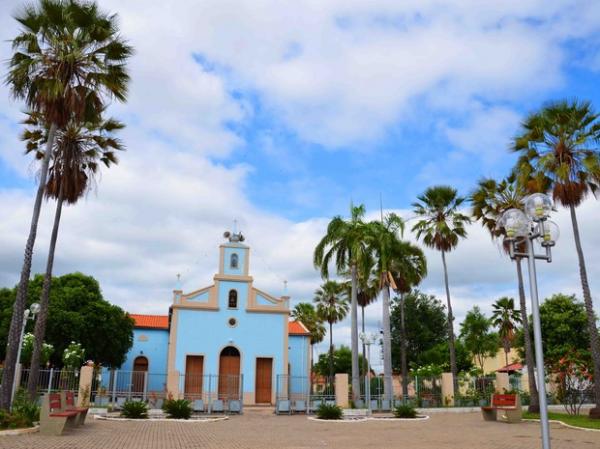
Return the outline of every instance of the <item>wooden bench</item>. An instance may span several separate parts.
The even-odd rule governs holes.
[[[75,407],[75,396],[73,391],[64,391],[64,397],[65,411],[75,411],[78,413],[78,417],[77,424],[80,425],[84,425],[88,410],[88,407]]]
[[[46,435],[62,435],[66,427],[75,427],[77,424],[79,412],[73,410],[69,411],[64,410],[60,393],[51,393],[43,396],[42,407],[40,413],[40,433]]]
[[[521,422],[522,416],[522,410],[519,395],[513,394],[493,394],[491,398],[491,405],[487,406],[481,407],[483,417],[485,421],[494,421],[498,420],[498,411],[501,411],[500,420],[504,422],[511,423]]]

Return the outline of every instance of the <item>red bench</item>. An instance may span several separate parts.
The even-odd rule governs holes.
[[[42,407],[40,414],[40,433],[51,435],[62,435],[66,427],[74,427],[77,425],[78,421],[79,412],[74,410],[69,411],[64,409],[60,393],[51,393],[43,396]]]
[[[522,417],[522,410],[519,396],[515,394],[493,394],[491,398],[491,405],[487,406],[481,407],[483,418],[487,421],[496,421],[498,418],[498,410],[502,411],[500,417],[503,422],[511,423],[520,422]]]
[[[65,402],[64,400],[65,406],[65,411],[75,411],[78,413],[78,417],[77,424],[81,425],[85,424],[85,420],[88,412],[88,407],[75,407],[75,396],[73,391],[64,391]]]

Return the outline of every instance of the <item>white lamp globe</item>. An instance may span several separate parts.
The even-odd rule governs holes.
[[[513,208],[504,212],[501,217],[498,224],[500,227],[504,229],[506,240],[514,240],[518,238],[525,237],[529,231],[529,220],[523,211]]]
[[[551,198],[547,195],[542,193],[535,193],[528,196],[524,199],[525,214],[526,213],[528,217],[535,221],[539,221],[544,220],[548,218],[553,208],[553,202]]]
[[[543,224],[543,233],[541,236],[541,242],[542,246],[554,246],[555,242],[558,240],[560,233],[558,225],[552,221],[545,221]]]
[[[41,307],[39,303],[32,303],[29,309],[32,315],[36,315],[40,311]]]

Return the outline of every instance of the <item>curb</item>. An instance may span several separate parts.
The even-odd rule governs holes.
[[[157,418],[139,419],[135,419],[115,417],[110,417],[98,415],[93,415],[94,419],[110,421],[116,421],[127,422],[131,421],[140,422],[169,422],[192,423],[201,423],[216,422],[220,421],[229,420],[228,416],[200,419],[179,419]]]
[[[600,429],[597,429],[585,428],[571,425],[559,420],[549,420],[549,423],[556,423],[568,428],[577,430],[593,432],[600,432]],[[521,421],[528,422],[540,422],[540,420],[538,419],[525,418]]]
[[[315,417],[309,417],[306,419],[313,421],[319,422],[342,423],[354,423],[370,421],[401,421],[405,422],[424,421],[428,420],[430,417],[427,415],[419,415],[415,418],[405,418],[383,417],[361,417],[354,419],[346,419],[332,420],[322,419]]]
[[[37,426],[27,428],[19,429],[9,429],[0,431],[0,437],[3,436],[9,436],[27,434],[31,433],[35,433],[39,431],[39,425],[35,425]]]

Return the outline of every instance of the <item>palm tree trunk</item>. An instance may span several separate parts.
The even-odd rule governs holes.
[[[453,395],[457,389],[458,374],[457,369],[455,349],[455,339],[453,325],[453,316],[449,285],[447,268],[445,256],[445,251],[441,251],[443,264],[445,287],[447,299],[448,317],[448,338],[450,357],[451,372],[453,376]]]
[[[570,210],[574,236],[578,258],[584,301],[588,323],[591,351],[594,368],[594,377],[595,407],[590,412],[590,417],[600,419],[600,340],[598,332],[596,316],[593,309],[593,304],[587,274],[583,252],[581,244],[579,231],[575,208],[572,204]]]
[[[405,318],[405,314],[404,293],[400,293],[400,324],[401,342],[400,346],[401,352],[402,385],[402,389],[403,399],[406,401],[408,398],[408,378],[407,355],[407,344],[406,337]]]
[[[539,413],[539,396],[536,383],[535,372],[535,363],[528,318],[526,301],[523,278],[521,263],[521,259],[517,258],[516,260],[520,306],[521,317],[523,329],[525,352],[525,358],[528,375],[528,382],[530,398],[530,403],[527,410],[532,413]]]
[[[332,324],[333,324],[330,320],[329,325],[330,330],[329,334],[330,338],[329,357],[329,381],[330,385],[332,384],[334,376],[333,358],[334,356],[333,344],[332,335]]]
[[[40,311],[35,324],[34,339],[34,346],[30,366],[27,389],[30,397],[33,401],[37,392],[37,386],[39,374],[41,356],[46,327],[46,323],[48,314],[49,298],[52,276],[54,257],[63,204],[62,189],[57,202],[52,233],[51,237],[46,269],[40,301]]]
[[[384,285],[382,299],[382,315],[383,337],[384,386],[384,398],[390,401],[390,405],[391,407],[393,396],[392,364],[391,349],[390,313],[390,294],[389,287],[386,282]]]
[[[359,375],[358,352],[358,336],[357,313],[357,268],[354,262],[351,266],[351,346],[352,362],[351,366],[352,382],[352,397],[355,403],[360,399],[360,384]]]
[[[56,131],[56,125],[52,124],[49,129],[45,153],[41,164],[39,185],[36,195],[28,239],[26,245],[23,264],[15,302],[13,306],[13,310],[7,342],[6,356],[2,376],[2,382],[0,388],[0,409],[9,410],[17,359],[17,354],[21,330],[23,325],[23,317],[28,294],[28,284],[31,271],[32,258],[43,196],[46,184],[47,174]]]
[[[366,375],[368,368],[366,357],[366,347],[363,341],[362,346],[363,371],[363,375]],[[361,306],[361,330],[363,335],[365,334],[365,305]]]

